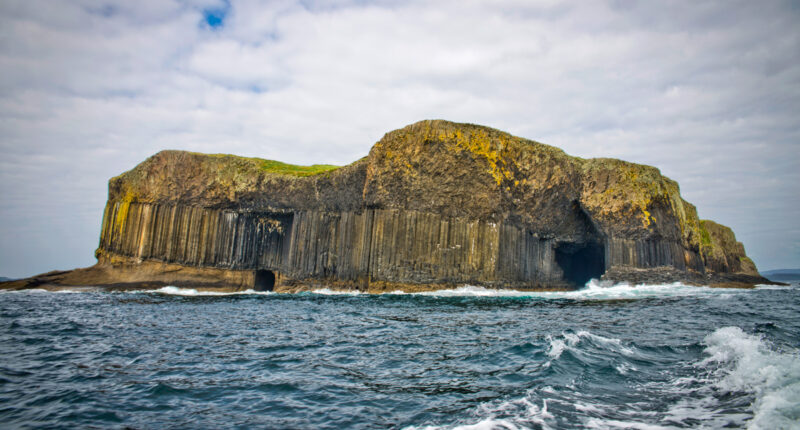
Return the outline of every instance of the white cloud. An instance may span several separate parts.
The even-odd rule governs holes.
[[[42,5],[25,1],[5,1],[0,6],[0,191],[5,204],[0,210],[0,233],[9,238],[0,249],[0,275],[22,276],[45,270],[91,264],[108,180],[162,148],[235,153],[299,163],[346,163],[361,157],[384,132],[427,117],[484,124],[561,147],[579,156],[611,156],[654,165],[681,183],[684,197],[698,205],[701,215],[731,225],[762,269],[800,265],[797,244],[800,127],[795,118],[800,108],[800,32],[795,28],[799,12],[789,4],[744,2],[670,3],[659,4],[619,1],[578,3],[513,1],[371,2],[230,1],[158,1],[142,2],[87,1]],[[225,10],[221,27],[206,26],[203,12]],[[48,243],[66,251],[45,251]]]

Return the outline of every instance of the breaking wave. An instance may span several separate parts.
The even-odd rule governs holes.
[[[245,295],[270,295],[275,293],[264,291],[256,291],[251,289],[235,292],[200,291],[196,289],[182,288],[171,286],[167,286],[153,290],[148,290],[132,291],[129,293],[155,293],[167,295],[182,296],[192,297],[193,296],[222,296]]]
[[[317,289],[312,291],[313,294],[326,295],[335,295],[352,296],[366,294],[359,291],[351,290],[334,290],[327,288],[323,288],[321,289]]]
[[[655,429],[745,427],[751,429],[800,429],[800,357],[797,350],[779,351],[757,336],[746,334],[740,327],[723,327],[706,336],[701,359],[686,364],[687,376],[677,376],[659,383],[646,382],[633,386],[630,390],[646,401],[622,403],[618,394],[590,393],[592,375],[603,373],[603,368],[616,370],[622,383],[628,373],[638,371],[636,363],[646,366],[657,358],[654,354],[614,338],[597,335],[588,331],[566,332],[556,336],[547,336],[546,362],[543,368],[561,365],[550,373],[585,375],[560,385],[529,389],[523,397],[481,404],[473,412],[474,418],[470,421],[438,426],[410,427],[406,429],[442,430],[475,430],[579,427],[598,429]],[[660,398],[671,400],[660,405],[651,400]]]
[[[511,297],[553,299],[595,300],[626,299],[658,297],[676,297],[706,295],[715,295],[747,291],[739,289],[716,288],[687,285],[678,282],[670,284],[645,284],[633,285],[626,283],[615,283],[591,279],[583,289],[572,291],[546,291],[542,292],[499,289],[491,289],[483,287],[466,285],[455,289],[413,293],[407,293],[413,295],[439,297]]]
[[[608,300],[665,297],[708,296],[721,296],[726,294],[747,292],[748,290],[686,285],[679,282],[668,284],[643,284],[633,285],[626,283],[615,283],[591,279],[584,288],[572,291],[523,291],[508,289],[496,289],[467,285],[456,288],[432,291],[408,293],[399,290],[381,294],[384,295],[402,295],[446,298],[451,297],[478,297],[588,300]],[[251,289],[233,292],[204,291],[195,289],[167,286],[158,289],[126,291],[130,293],[152,293],[181,296],[218,296],[241,295],[268,295],[276,293],[267,291],[256,291]],[[33,289],[20,291],[0,291],[4,293],[63,293],[102,292],[106,290],[96,287],[77,287],[54,290]],[[355,296],[369,294],[354,290],[335,290],[328,288],[321,288],[308,292],[298,294],[312,294],[336,296]],[[758,286],[755,290],[788,289],[796,288],[791,286],[775,286],[766,285]]]
[[[593,334],[587,331],[580,331],[576,333],[563,333],[560,337],[554,338],[548,335],[547,339],[549,343],[549,348],[546,354],[553,359],[558,359],[564,351],[569,349],[576,352],[580,351],[580,346],[585,346],[586,343],[591,343],[601,348],[622,354],[626,356],[633,356],[636,354],[635,347],[631,347],[623,345],[620,339],[609,338]]]
[[[709,396],[734,395],[745,393],[752,395],[754,399],[751,406],[754,415],[747,428],[760,429],[800,428],[800,355],[797,350],[785,351],[778,351],[760,337],[747,334],[739,327],[725,327],[717,330],[705,338],[704,342],[707,346],[704,352],[709,356],[697,364],[698,368],[710,370],[710,384],[697,391]]]

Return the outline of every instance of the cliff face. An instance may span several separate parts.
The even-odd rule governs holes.
[[[698,219],[695,207],[681,198],[677,183],[661,175],[657,168],[610,159],[582,159],[568,155],[559,149],[485,127],[441,121],[423,121],[389,133],[374,146],[367,157],[345,167],[313,166],[306,168],[232,156],[163,151],[111,181],[97,256],[104,273],[125,273],[123,283],[154,281],[161,265],[206,273],[186,275],[184,285],[207,285],[292,291],[321,285],[374,291],[430,289],[468,283],[503,288],[576,288],[592,277],[634,281],[741,282],[764,282],[729,228]],[[180,276],[169,283],[183,285]]]

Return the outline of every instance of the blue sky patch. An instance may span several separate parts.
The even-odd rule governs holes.
[[[226,0],[223,7],[219,8],[207,9],[203,11],[203,17],[205,22],[209,27],[214,28],[218,28],[223,26],[226,17],[230,9],[230,3]]]
[[[205,21],[209,26],[214,28],[222,26],[224,18],[224,14],[220,13],[216,11],[212,12],[213,11],[206,11],[204,14]]]

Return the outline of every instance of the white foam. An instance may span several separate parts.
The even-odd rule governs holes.
[[[481,422],[488,422],[501,420],[506,423],[505,426],[510,429],[527,428],[530,423],[536,424],[545,429],[553,428],[546,421],[551,420],[555,417],[547,410],[547,399],[542,399],[542,406],[540,407],[529,400],[529,395],[521,398],[505,401],[496,406],[485,404],[480,407],[480,414],[489,416]],[[503,418],[502,420],[497,416],[510,416],[513,418]],[[456,429],[464,430],[470,427],[456,427]],[[499,428],[497,426],[488,428]],[[523,421],[522,423],[514,421]]]
[[[366,294],[359,291],[351,290],[332,290],[328,288],[324,288],[315,290],[311,292],[315,294],[326,295],[343,295],[352,296]]]
[[[624,355],[631,356],[636,354],[634,348],[624,346],[621,340],[616,338],[609,338],[594,334],[587,331],[579,331],[577,335],[581,338],[586,338],[590,339],[595,342],[619,351]]]
[[[547,339],[549,343],[549,347],[547,353],[547,355],[553,359],[558,359],[561,355],[567,348],[565,341],[560,339],[554,339],[548,335]]]
[[[794,289],[797,287],[793,285],[773,285],[759,284],[757,285],[756,285],[755,289],[760,290],[789,290]]]
[[[517,430],[521,428],[508,419],[500,419],[488,418],[474,424],[468,425],[464,425],[453,427],[453,430],[495,430],[499,429],[506,430]]]
[[[532,423],[540,428],[547,430],[554,428],[547,422],[553,420],[554,416],[547,411],[547,399],[543,400],[541,407],[531,402],[526,396],[519,399],[509,400],[495,405],[485,404],[478,407],[478,415],[482,417],[477,422],[470,424],[452,425],[446,426],[406,427],[404,430],[518,430],[530,428]]]
[[[573,291],[523,291],[507,289],[494,289],[477,286],[465,285],[457,288],[424,292],[408,293],[412,295],[438,297],[514,297],[552,299],[596,300],[631,299],[653,297],[691,296],[705,295],[712,296],[719,296],[725,294],[740,294],[745,293],[749,290],[716,288],[686,285],[679,282],[668,284],[645,284],[631,285],[627,283],[621,283],[615,284],[611,282],[592,279],[581,289]],[[398,292],[393,292],[385,294],[398,294]]]
[[[520,430],[521,428],[516,425],[511,421],[506,419],[501,419],[487,418],[473,424],[454,426],[423,426],[425,427],[410,426],[404,427],[403,430]]]
[[[575,409],[582,412],[595,413],[599,414],[601,413],[605,413],[605,409],[603,409],[595,405],[576,402],[574,405]]]
[[[99,289],[94,287],[75,287],[77,288],[61,289],[57,289],[51,290],[38,288],[36,289],[14,290],[0,290],[0,294],[36,294],[49,293],[54,294],[73,293],[77,293],[92,292],[99,291]]]
[[[195,289],[183,288],[172,286],[167,286],[153,290],[147,290],[129,291],[132,293],[157,293],[166,295],[185,296],[220,296],[243,295],[269,295],[274,293],[266,291],[255,291],[251,289],[235,292],[200,291]]]
[[[521,297],[530,296],[530,293],[513,290],[490,289],[483,287],[466,285],[453,289],[446,289],[431,291],[408,293],[403,294],[422,296],[445,297]],[[387,293],[388,294],[397,294],[397,292]]]
[[[712,295],[741,292],[746,290],[729,289],[687,285],[679,282],[668,284],[643,284],[631,285],[627,283],[622,283],[612,284],[605,281],[598,281],[593,279],[589,281],[584,289],[564,294],[578,298],[603,299],[614,299],[681,296]]]
[[[666,427],[658,425],[636,422],[616,420],[610,420],[594,418],[590,418],[585,424],[587,428],[598,429],[610,429],[614,428],[625,429],[650,430],[657,430],[670,429],[675,427]]]
[[[798,351],[784,352],[773,351],[763,339],[745,333],[738,327],[724,327],[707,336],[704,341],[707,346],[705,352],[710,356],[697,364],[701,367],[711,367],[718,378],[714,385],[722,392],[749,392],[755,394],[755,400],[752,406],[754,416],[747,427],[754,429],[800,428],[800,355]]]
[[[685,285],[681,283],[663,284],[647,284],[631,285],[627,283],[614,283],[592,279],[582,289],[571,291],[523,291],[508,289],[494,289],[477,286],[466,285],[453,289],[411,293],[405,293],[399,290],[381,294],[394,295],[411,295],[435,297],[509,297],[551,299],[596,300],[632,299],[656,297],[693,296],[707,296],[719,298],[728,298],[732,295],[745,294],[751,290],[743,289],[727,289]],[[199,291],[195,289],[168,286],[154,290],[142,290],[130,292],[154,292],[164,294],[186,296],[216,296],[250,294],[273,294],[269,292],[259,292],[252,290],[229,292]],[[333,290],[329,288],[321,288],[311,291],[315,294],[330,295],[344,295],[349,296],[367,294],[356,290]],[[99,291],[95,288],[78,287],[60,292],[74,292]],[[756,289],[791,289],[796,287],[763,285]],[[44,290],[30,289],[25,292],[56,292]],[[2,291],[8,293],[14,291]]]
[[[760,337],[747,334],[738,327],[723,327],[706,336],[704,340],[707,357],[693,365],[703,371],[696,377],[679,378],[671,382],[672,392],[681,394],[687,397],[671,406],[665,418],[669,421],[686,424],[687,420],[699,420],[710,427],[738,426],[753,429],[800,429],[800,356],[797,351],[776,351]],[[754,397],[749,412],[732,412],[720,407],[720,395],[741,395],[747,392]]]
[[[554,338],[548,334],[547,338],[549,345],[547,355],[553,359],[558,359],[565,350],[576,348],[583,339],[588,340],[607,348],[627,356],[632,356],[637,353],[634,347],[628,347],[623,345],[620,339],[606,337],[594,334],[588,331],[583,330],[573,333],[563,332],[560,338]],[[625,370],[635,369],[632,366]]]
[[[622,363],[620,364],[615,366],[615,370],[622,375],[627,375],[629,371],[634,371],[638,369],[636,367],[626,363]]]
[[[761,338],[747,334],[738,327],[723,327],[705,337],[705,358],[692,365],[698,370],[695,375],[678,377],[671,381],[649,383],[651,389],[660,390],[682,399],[670,407],[666,412],[642,410],[636,407],[625,411],[623,405],[573,400],[566,401],[584,416],[580,417],[583,427],[601,429],[633,429],[650,430],[692,427],[711,428],[731,427],[757,429],[800,429],[800,356],[797,351],[777,351]],[[547,409],[547,403],[564,401],[543,399],[543,394],[558,398],[562,397],[549,385],[540,389],[528,392],[521,398],[500,402],[489,402],[476,407],[474,423],[427,428],[431,430],[448,429],[471,430],[495,429],[552,428],[558,423]],[[623,355],[639,354],[634,346],[627,346],[619,339],[597,335],[585,330],[575,333],[568,332],[546,338],[550,345],[547,354],[552,361],[558,359],[566,350],[573,349],[579,352],[588,346],[583,342],[591,342],[591,347],[608,349]],[[753,393],[753,400],[750,410],[732,410],[724,405],[729,395],[740,396],[744,393]],[[616,368],[622,375],[636,368],[624,363]],[[615,411],[615,417],[607,416],[608,411]],[[575,390],[575,386],[567,386],[568,390]]]

